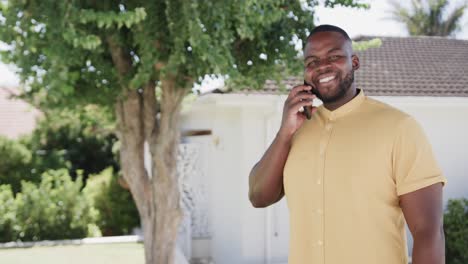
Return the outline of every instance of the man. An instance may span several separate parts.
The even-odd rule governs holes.
[[[249,197],[254,207],[266,207],[286,196],[290,214],[290,245],[289,264],[408,264],[405,228],[405,219],[414,238],[412,264],[444,264],[444,246],[442,200],[442,187],[446,181],[436,163],[430,146],[421,128],[413,118],[392,107],[365,96],[364,91],[357,89],[354,80],[354,71],[359,69],[359,59],[353,52],[350,37],[340,28],[329,25],[322,25],[314,29],[308,38],[304,51],[304,78],[306,85],[294,86],[285,102],[281,126],[272,144],[251,171],[249,182]],[[317,108],[310,105],[315,96],[322,100],[323,105]],[[306,107],[313,114],[309,121],[299,109]]]

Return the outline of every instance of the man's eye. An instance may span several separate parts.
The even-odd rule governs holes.
[[[330,61],[335,61],[341,58],[341,56],[335,55],[331,56],[327,59]]]
[[[307,65],[309,67],[315,67],[319,64],[318,60],[312,60],[308,62]]]

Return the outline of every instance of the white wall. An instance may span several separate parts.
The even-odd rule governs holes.
[[[191,113],[203,111],[208,116],[213,125],[209,127],[212,131],[211,140],[213,149],[211,157],[206,157],[211,165],[207,173],[210,180],[210,195],[212,234],[210,249],[212,256],[216,263],[236,264],[241,263],[262,263],[264,256],[264,237],[261,229],[257,231],[257,227],[261,227],[264,220],[263,211],[252,209],[248,201],[247,176],[249,168],[253,159],[249,159],[251,152],[246,144],[258,144],[260,139],[261,145],[258,149],[262,149],[265,143],[261,141],[264,135],[260,134],[255,138],[251,138],[245,135],[252,131],[263,130],[263,122],[255,123],[255,115],[249,115],[245,109],[228,105],[215,108],[211,105],[204,109],[193,110]],[[204,129],[209,128],[188,122],[183,124],[184,129]]]
[[[216,263],[228,264],[251,263],[286,263],[287,257],[289,232],[287,207],[284,201],[266,209],[253,209],[248,200],[248,174],[251,168],[260,158],[274,137],[280,124],[283,104],[285,96],[260,95],[216,95],[203,96],[183,115],[182,130],[203,129],[212,129],[212,155],[208,157],[207,179],[210,187],[211,222],[213,232],[209,250]],[[399,108],[413,116],[420,122],[433,146],[435,154],[443,171],[448,179],[448,183],[444,191],[444,200],[451,198],[468,197],[468,114],[468,98],[377,97],[377,99]]]

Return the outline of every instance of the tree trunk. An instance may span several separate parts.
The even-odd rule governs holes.
[[[156,218],[155,216],[156,227],[153,234],[156,246],[154,249],[156,263],[173,263],[177,236],[179,224],[182,218],[183,214],[180,204],[180,194],[176,164],[177,155],[180,133],[178,128],[181,103],[185,94],[185,90],[175,87],[175,79],[168,78],[161,81],[162,95],[160,110],[159,130],[154,142],[150,142],[150,150],[152,155],[153,173],[152,183],[153,197],[155,204]]]
[[[152,198],[152,193],[149,176],[144,166],[144,144],[145,140],[142,128],[143,121],[141,113],[141,101],[137,91],[128,91],[124,96],[116,105],[116,113],[118,129],[118,134],[121,145],[120,154],[120,160],[123,177],[129,188],[139,213],[144,235],[145,255],[148,264],[154,263],[151,257],[151,251],[148,246],[151,245],[151,235],[147,235],[148,230],[154,229],[151,220],[154,214]]]
[[[176,169],[176,158],[179,139],[178,125],[181,103],[186,93],[184,89],[175,87],[175,76],[166,76],[161,80],[162,95],[161,102],[157,103],[155,91],[155,81],[153,80],[139,90],[130,89],[124,85],[124,77],[129,73],[132,66],[129,51],[122,49],[114,36],[108,36],[106,40],[110,48],[112,58],[119,74],[119,81],[122,86],[123,95],[117,102],[115,108],[116,112],[118,129],[117,133],[121,142],[120,159],[123,176],[128,185],[138,210],[143,231],[144,237],[145,258],[147,264],[173,264],[178,227],[182,217],[182,210],[180,206],[180,194]],[[152,170],[151,178],[144,166],[144,145],[146,141],[150,147]],[[158,116],[158,106],[160,110],[159,119]]]
[[[155,90],[154,84],[148,84],[141,92],[129,90],[116,106],[119,134],[121,145],[121,164],[124,178],[130,189],[139,213],[144,236],[145,259],[147,264],[172,264],[174,260],[174,255],[179,224],[182,218],[182,211],[180,207],[180,195],[176,170],[176,158],[179,139],[178,125],[181,103],[185,93],[182,89],[175,89],[173,80],[162,80],[163,95],[160,104],[161,113],[159,119],[157,118]],[[144,166],[144,144],[146,140],[150,147],[152,170],[152,176],[149,175]]]

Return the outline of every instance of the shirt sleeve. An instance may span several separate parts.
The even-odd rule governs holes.
[[[445,185],[447,181],[439,167],[433,153],[432,148],[423,130],[414,118],[407,116],[399,125],[393,148],[392,159],[393,172],[396,185],[397,195],[400,196],[434,184],[440,182]]]

